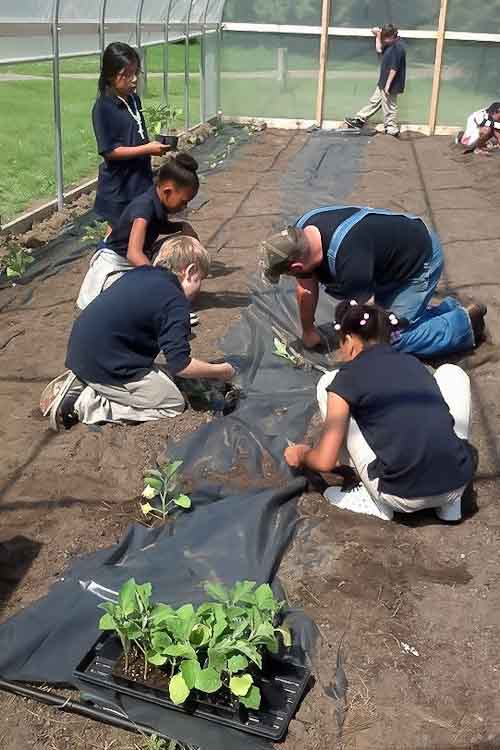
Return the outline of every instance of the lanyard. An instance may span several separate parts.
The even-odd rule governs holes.
[[[133,98],[135,113],[131,108],[128,102],[124,97],[118,96],[118,97],[125,105],[129,113],[135,121],[137,125],[139,135],[144,141],[145,137],[144,130],[140,113],[137,108],[137,105],[134,97],[134,100]]]

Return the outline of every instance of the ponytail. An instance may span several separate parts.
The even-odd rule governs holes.
[[[391,343],[391,337],[403,327],[403,322],[395,315],[376,305],[359,304],[354,300],[344,300],[336,307],[334,328],[338,333],[342,341],[349,335],[356,335],[366,343],[370,342],[381,343]]]

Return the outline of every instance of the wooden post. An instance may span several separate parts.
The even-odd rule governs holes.
[[[322,9],[322,24],[321,33],[320,56],[317,94],[316,113],[316,119],[318,127],[322,127],[324,116],[324,101],[325,93],[326,71],[328,59],[329,30],[331,10],[331,4],[332,0],[323,0]]]
[[[440,12],[438,26],[435,57],[433,80],[429,119],[429,130],[430,136],[434,134],[436,126],[439,98],[445,36],[447,10],[448,0],[441,0]]]
[[[280,87],[280,92],[286,92],[288,85],[288,48],[278,48],[277,53],[277,77]]]

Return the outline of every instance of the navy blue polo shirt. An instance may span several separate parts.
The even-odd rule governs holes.
[[[385,46],[382,55],[380,73],[378,84],[379,88],[383,90],[385,88],[390,70],[394,68],[397,72],[390,88],[390,94],[396,95],[404,92],[406,75],[406,51],[403,43],[400,40]]]
[[[158,196],[155,185],[129,203],[121,215],[105,242],[105,247],[110,249],[122,257],[127,257],[128,244],[133,223],[138,218],[146,219],[147,225],[143,251],[148,258],[152,257],[154,244],[160,235],[171,234],[180,229],[180,224],[169,221],[168,214]]]
[[[150,156],[143,156],[130,159],[108,160],[105,156],[118,147],[131,147],[143,145],[149,142],[148,134],[142,112],[142,104],[138,95],[132,94],[126,99],[133,113],[139,113],[143,133],[139,132],[138,123],[130,113],[124,102],[116,96],[110,95],[99,96],[94,104],[92,111],[92,120],[99,153],[103,158],[99,171],[95,208],[99,215],[113,226],[124,209],[133,198],[147,190],[152,185],[153,177]]]
[[[473,477],[473,459],[467,443],[456,435],[453,428],[454,422],[435,379],[415,357],[395,351],[390,345],[378,344],[364,350],[351,362],[344,364],[327,390],[338,395],[349,404],[351,415],[376,457],[367,469],[370,479],[379,478],[379,491],[409,499],[437,495],[457,489],[468,483]]]
[[[67,351],[66,366],[84,382],[106,385],[119,385],[140,379],[151,369],[160,351],[164,353],[169,371],[172,376],[184,369],[190,363],[190,333],[189,304],[177,277],[169,271],[156,267],[142,266],[127,272],[111,286],[95,298],[82,312],[73,325]]]
[[[319,267],[315,269],[314,276],[327,287],[329,292],[340,298],[354,298],[361,302],[369,299],[379,287],[392,283],[405,282],[421,273],[425,262],[430,259],[432,252],[432,239],[424,222],[419,219],[411,219],[402,214],[368,214],[350,229],[340,244],[335,260],[335,272],[333,276],[328,262],[327,253],[333,234],[340,224],[358,211],[357,207],[349,206],[334,210],[328,207],[312,215],[303,226],[316,226],[321,233],[323,258]]]

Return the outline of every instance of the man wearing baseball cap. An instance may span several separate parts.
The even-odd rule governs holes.
[[[277,283],[281,275],[293,275],[297,282],[296,291],[305,348],[313,348],[322,342],[315,324],[315,315],[321,283],[327,293],[339,299],[353,299],[360,303],[373,301],[409,322],[394,344],[398,350],[427,356],[471,350],[480,343],[484,335],[485,306],[477,303],[466,308],[449,296],[438,305],[431,306],[430,302],[442,273],[444,261],[441,245],[437,235],[429,230],[422,219],[414,215],[358,206],[327,206],[307,212],[292,226],[264,241],[261,246],[261,264],[263,280],[268,283]]]

